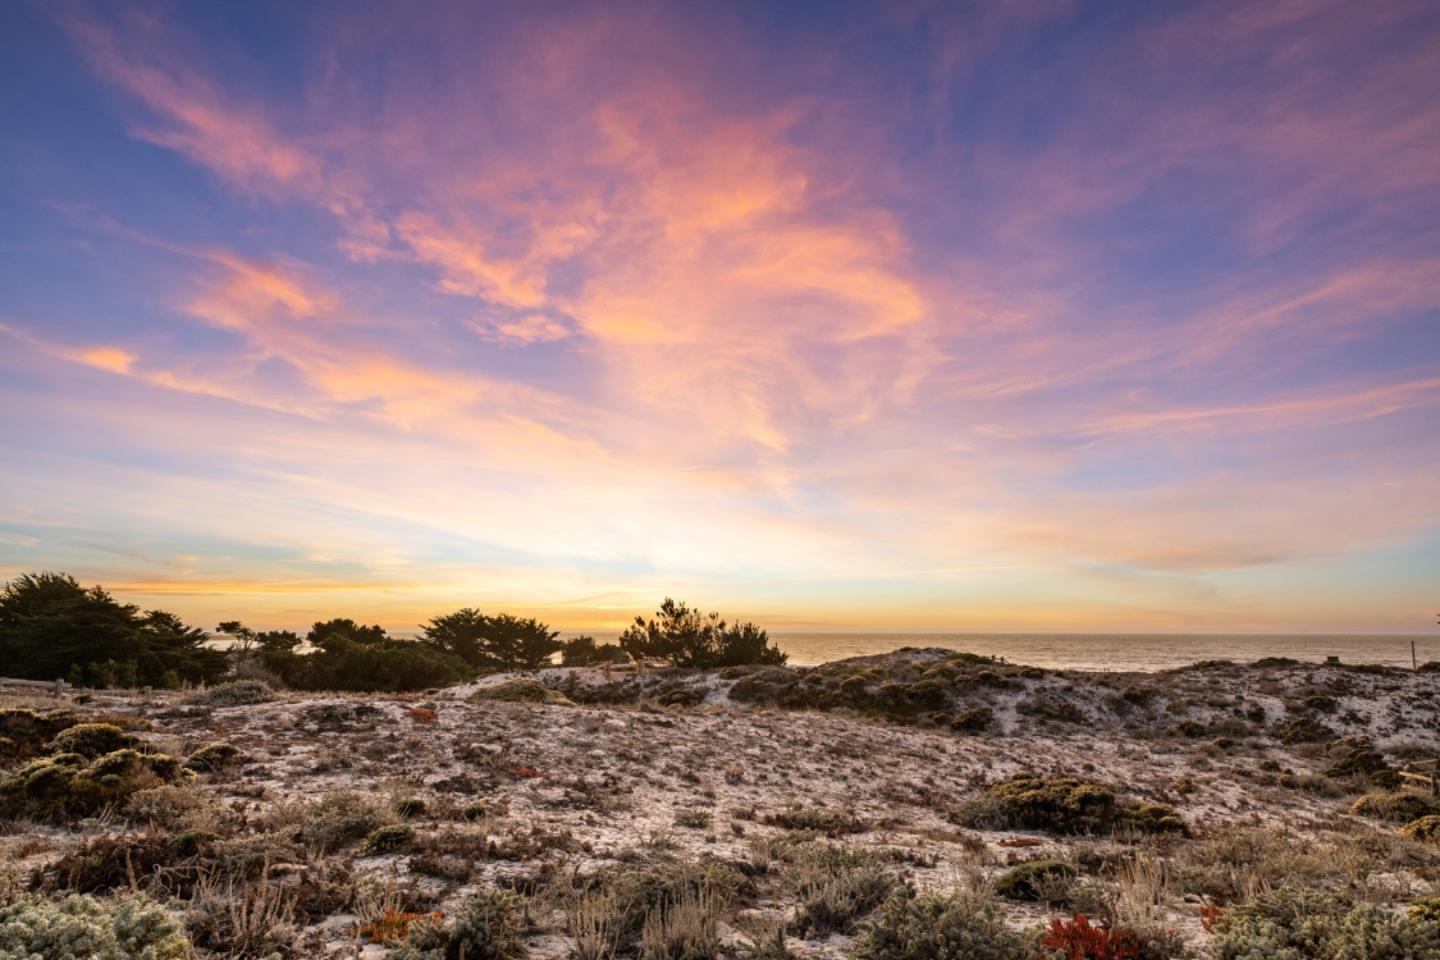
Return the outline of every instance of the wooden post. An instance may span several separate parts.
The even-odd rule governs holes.
[[[59,678],[57,677],[54,684],[53,693],[53,699],[59,699],[63,696],[65,682],[63,678]]]
[[[1412,670],[1418,669],[1415,642],[1412,638],[1410,642],[1412,655]]]

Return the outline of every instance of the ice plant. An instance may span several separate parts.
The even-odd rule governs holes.
[[[398,911],[387,907],[379,919],[362,924],[355,929],[356,938],[363,938],[372,943],[394,943],[408,938],[411,925],[423,921],[436,922],[443,921],[445,914],[441,911],[425,913]]]
[[[1073,919],[1053,918],[1043,941],[1045,948],[1059,951],[1065,960],[1142,960],[1146,941],[1132,929],[1125,927],[1092,926],[1087,916],[1078,913]]]

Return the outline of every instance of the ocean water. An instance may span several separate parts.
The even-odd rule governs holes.
[[[1247,662],[1264,657],[1287,657],[1307,661],[1321,661],[1336,655],[1344,662],[1411,666],[1411,641],[1419,663],[1440,659],[1440,633],[1425,635],[1249,635],[1117,634],[773,633],[771,637],[795,665],[811,665],[849,657],[889,652],[904,647],[938,647],[1003,658],[1010,662],[1048,668],[1123,671],[1155,671],[1188,665],[1200,660],[1223,659]]]

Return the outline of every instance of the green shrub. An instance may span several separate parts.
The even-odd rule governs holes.
[[[1144,833],[1186,835],[1189,829],[1175,810],[1167,805],[1143,803],[1119,797],[1107,786],[1070,777],[1046,777],[1030,774],[1021,774],[992,786],[982,795],[963,804],[953,812],[953,818],[960,824],[974,828],[1042,830],[1059,834],[1109,834],[1121,829],[1133,829]]]
[[[178,617],[163,611],[142,612],[133,605],[119,603],[100,587],[83,588],[73,578],[61,573],[35,573],[20,576],[0,588],[0,661],[11,676],[47,681],[63,676],[79,685],[113,686],[164,685],[172,680],[202,681],[223,675],[228,668],[227,653],[208,644],[209,638],[203,631],[186,626]]]
[[[1010,930],[989,904],[973,902],[961,896],[918,895],[907,885],[887,900],[870,928],[856,943],[852,956],[857,960],[1042,960],[1047,957],[1040,948],[1038,931],[1018,932]]]
[[[296,840],[305,846],[328,852],[334,851],[348,844],[366,837],[379,828],[394,822],[395,816],[392,810],[377,798],[350,791],[337,791],[286,812],[282,819],[278,813],[272,827],[277,830],[293,826]]]
[[[78,716],[68,711],[56,711],[44,712],[19,708],[0,709],[0,760],[26,759],[45,751],[45,747],[57,734],[78,722]]]
[[[1428,794],[1405,791],[1386,793],[1371,793],[1356,799],[1349,810],[1354,814],[1399,823],[1412,822],[1424,817],[1440,814],[1440,803]]]
[[[545,686],[535,679],[528,677],[518,677],[505,680],[478,690],[468,698],[470,702],[520,702],[565,705],[573,705],[571,700],[561,693]]]
[[[186,761],[186,767],[197,772],[213,772],[242,761],[243,757],[239,749],[229,743],[217,742],[204,745],[192,753]]]
[[[526,925],[523,903],[515,893],[488,887],[472,895],[455,912],[448,923],[424,923],[413,926],[409,940],[388,954],[389,960],[517,960],[527,955],[522,940]]]
[[[1337,734],[1328,726],[1308,716],[1302,716],[1293,718],[1278,726],[1273,733],[1283,743],[1289,745],[1316,742],[1328,742],[1337,739]]]
[[[412,796],[398,799],[393,806],[397,815],[403,818],[410,819],[423,816],[427,810],[427,803],[422,797]]]
[[[995,893],[1010,900],[1035,902],[1049,899],[1053,890],[1075,877],[1077,872],[1069,863],[1053,860],[1039,860],[1021,864],[1004,873],[995,883]]]
[[[54,753],[77,753],[91,759],[122,749],[135,746],[136,738],[110,723],[81,723],[63,730],[52,739],[48,750]]]
[[[57,754],[34,761],[0,783],[0,811],[9,816],[23,816],[54,821],[62,821],[93,815],[112,805],[118,805],[140,790],[179,780],[189,775],[174,757],[157,754],[142,754],[132,748],[112,752],[87,763],[84,756],[74,753]]]
[[[166,911],[140,896],[114,901],[75,894],[63,901],[54,902],[26,896],[0,907],[0,960],[184,960],[190,945]]]
[[[415,829],[407,824],[389,824],[373,829],[366,838],[363,850],[368,854],[375,854],[393,852],[409,844],[415,837]]]
[[[226,707],[251,705],[269,702],[275,700],[275,692],[269,685],[261,681],[252,679],[243,679],[220,684],[192,694],[184,700],[185,704],[221,708]]]
[[[1217,925],[1214,947],[1216,960],[1271,960],[1275,958],[1325,958],[1329,960],[1415,960],[1440,956],[1440,924],[1429,918],[1394,913],[1373,904],[1353,904],[1331,893],[1280,889],[1231,908]]]

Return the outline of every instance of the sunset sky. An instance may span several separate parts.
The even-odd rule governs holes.
[[[321,615],[349,615],[402,630],[461,604],[535,614],[559,626],[609,628],[673,595],[777,629],[1430,631],[1440,599],[1440,6],[1433,2],[1019,3],[57,3],[0,6],[0,577],[54,568],[208,627],[237,616],[256,626],[302,626]]]

